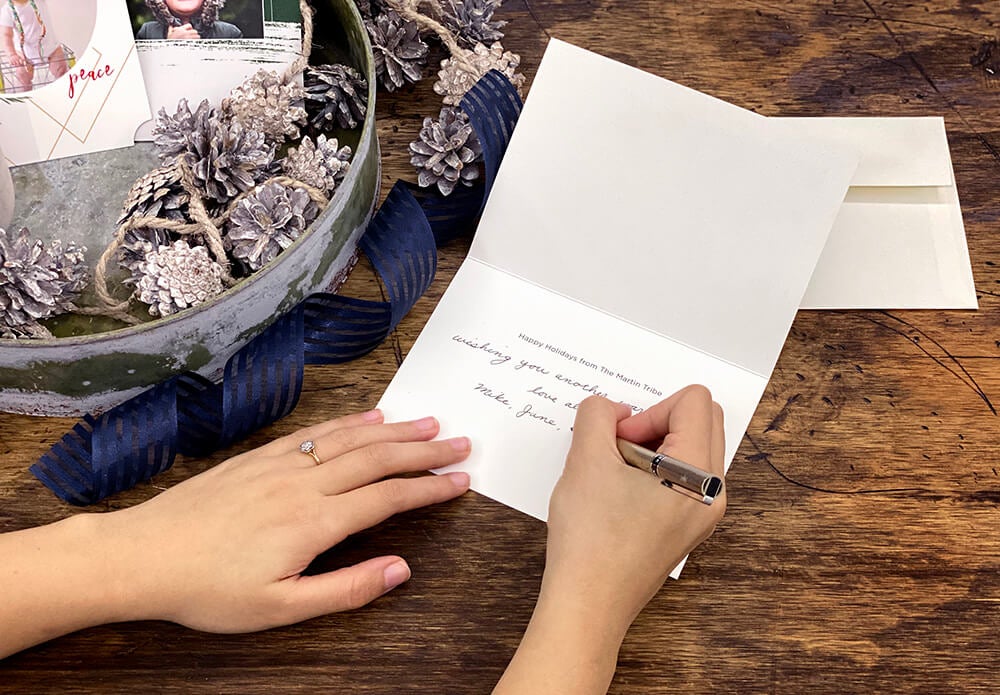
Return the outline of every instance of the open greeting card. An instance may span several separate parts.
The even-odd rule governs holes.
[[[127,9],[121,0],[36,0],[29,2],[6,2],[0,5],[0,145],[9,165],[18,165],[133,145],[136,127],[151,118]]]
[[[442,422],[442,436],[469,435],[474,452],[459,468],[470,472],[474,490],[544,520],[550,495],[562,469],[578,402],[597,393],[642,410],[689,383],[705,383],[726,411],[727,466],[733,457],[762,394],[859,161],[855,150],[788,133],[777,123],[695,91],[553,39],[544,56],[467,258],[379,404],[392,420],[435,414]],[[593,99],[593,94],[617,94],[617,99]]]

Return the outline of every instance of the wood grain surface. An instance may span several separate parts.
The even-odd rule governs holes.
[[[730,510],[715,535],[693,554],[680,581],[668,584],[640,615],[622,649],[612,693],[986,693],[1000,690],[996,633],[1000,600],[998,433],[1000,398],[1000,85],[970,59],[997,30],[1000,7],[994,0],[938,0],[926,3],[869,0],[660,2],[652,0],[508,0],[498,15],[507,20],[505,47],[522,55],[525,74],[533,76],[549,35],[566,40],[767,115],[914,116],[945,117],[981,305],[980,311],[801,311],[729,475]],[[414,568],[411,582],[365,609],[259,634],[215,637],[160,623],[121,624],[91,629],[39,646],[0,663],[0,692],[272,693],[314,691],[357,693],[487,693],[503,670],[530,615],[543,566],[545,525],[472,493],[449,504],[404,515],[352,539],[316,562],[321,570],[386,552],[403,554]],[[182,460],[151,483],[106,501],[106,510],[132,505],[232,454],[309,424],[374,405],[464,256],[467,241],[441,248],[439,274],[431,290],[388,341],[368,357],[346,366],[307,369],[304,395],[292,416],[230,450],[202,460]],[[0,415],[0,531],[49,522],[78,511],[61,504],[26,471],[73,421]],[[405,147],[438,104],[427,80],[411,91],[379,97],[378,124],[384,155],[384,191],[399,177],[413,177]],[[345,292],[377,298],[381,291],[369,266],[359,265]],[[614,147],[613,133],[597,133],[580,147]]]

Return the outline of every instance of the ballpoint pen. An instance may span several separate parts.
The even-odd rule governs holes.
[[[654,475],[665,485],[679,491],[684,490],[694,494],[694,498],[709,506],[723,489],[723,480],[718,477],[684,462],[661,453],[655,452],[623,439],[617,438],[617,447],[625,461],[630,465]]]

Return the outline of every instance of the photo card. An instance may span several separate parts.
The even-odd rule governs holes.
[[[121,0],[3,0],[0,4],[0,146],[9,165],[13,166],[134,145],[134,130],[151,117],[128,13]]]
[[[248,77],[262,69],[282,71],[301,54],[301,16],[298,0],[127,0],[153,119],[161,108],[173,115],[180,100],[185,99],[195,108],[204,98],[216,105]],[[150,120],[139,128],[135,136],[137,140],[151,140],[155,120]]]

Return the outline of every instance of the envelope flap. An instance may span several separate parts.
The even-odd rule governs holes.
[[[778,121],[791,132],[826,140],[833,144],[841,144],[863,153],[863,158],[851,182],[851,186],[949,186],[953,184],[952,166],[943,119],[939,117],[858,118],[852,117],[825,117],[813,118],[771,117],[772,121]]]

